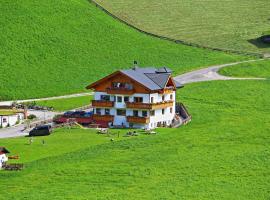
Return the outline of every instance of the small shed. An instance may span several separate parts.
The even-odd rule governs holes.
[[[2,168],[3,164],[7,162],[8,160],[8,156],[5,154],[11,153],[4,147],[0,147],[0,170]]]
[[[23,110],[7,109],[0,109],[0,128],[3,128],[16,125],[17,123],[21,123],[24,118],[25,120],[25,115]]]

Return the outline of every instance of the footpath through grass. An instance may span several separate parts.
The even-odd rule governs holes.
[[[132,29],[115,20],[86,0],[75,0],[71,1],[59,0],[36,1],[32,0],[1,0],[0,5],[0,25],[1,29],[0,40],[0,100],[19,99],[25,99],[69,94],[81,92],[90,83],[118,69],[131,67],[134,60],[138,60],[141,66],[167,66],[173,69],[176,74],[196,68],[215,64],[232,62],[249,58],[180,45],[147,36]]]
[[[178,92],[178,99],[186,104],[193,117],[192,121],[189,125],[176,129],[157,129],[158,135],[141,136],[127,140],[111,142],[102,136],[76,130],[71,132],[67,130],[61,130],[48,138],[48,146],[38,145],[38,141],[33,147],[33,158],[23,160],[28,162],[26,168],[20,172],[1,172],[0,176],[4,189],[1,194],[0,199],[113,199],[210,199],[237,199],[244,200],[265,199],[269,198],[270,178],[270,135],[270,101],[270,86],[269,81],[252,81],[218,81],[199,83],[188,85]],[[28,155],[25,138],[1,140],[1,143],[13,152]],[[55,144],[51,147],[53,136]]]
[[[124,20],[139,28],[149,32],[168,37],[211,47],[235,50],[246,52],[256,52],[261,53],[270,52],[270,45],[264,44],[255,39],[270,31],[269,16],[270,5],[269,0],[258,0],[254,1],[248,0],[228,0],[224,1],[194,0],[142,0],[94,0],[110,11]]]
[[[244,77],[263,78],[270,78],[270,60],[262,60],[264,61],[260,61],[251,63],[245,63],[232,66],[223,68],[219,71],[220,74],[228,76],[240,77]]]

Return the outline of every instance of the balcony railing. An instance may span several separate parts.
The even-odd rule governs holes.
[[[150,118],[148,117],[142,117],[128,116],[127,119],[128,122],[131,123],[145,123],[143,124],[148,123],[150,122]]]
[[[101,121],[112,122],[114,120],[114,116],[112,115],[102,115],[94,114],[93,116],[93,120]]]
[[[107,88],[107,93],[110,94],[127,94],[131,95],[134,94],[134,89],[119,88]]]
[[[92,100],[92,106],[97,107],[114,107],[114,102],[113,101],[109,101],[97,100]]]
[[[130,102],[126,102],[126,104],[127,108],[136,109],[151,109],[151,110],[155,109],[159,109],[168,107],[172,107],[173,106],[173,102],[171,99],[170,101],[166,101],[157,103],[146,103]]]
[[[174,90],[174,88],[170,87],[166,88],[165,88],[159,91],[160,94],[171,94]]]

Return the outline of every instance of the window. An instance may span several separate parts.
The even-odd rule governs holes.
[[[162,96],[162,101],[165,101],[165,95]]]
[[[129,96],[125,96],[124,98],[124,102],[129,102]]]
[[[114,82],[113,81],[112,87],[113,85],[113,88],[117,89],[121,89],[132,90],[133,89],[133,85],[129,83]]]
[[[7,118],[3,118],[3,123],[6,123],[7,122]]]
[[[117,96],[117,102],[121,103],[122,101],[122,96]]]
[[[134,102],[139,103],[143,102],[143,97],[134,97]]]
[[[105,115],[110,115],[110,109],[105,109]]]
[[[173,100],[173,94],[170,95],[170,100]]]
[[[102,101],[110,101],[110,95],[102,95],[100,96]]]
[[[126,116],[126,110],[118,109],[117,110],[117,115],[120,116]]]
[[[138,110],[133,110],[133,116],[138,117]]]
[[[147,117],[147,111],[142,111],[142,115],[143,117]]]
[[[162,113],[164,116],[165,111],[166,110],[162,109]]]
[[[173,113],[173,108],[171,106],[170,111],[170,113]]]
[[[154,103],[154,97],[151,97],[151,103]]]
[[[101,109],[100,108],[96,108],[96,114],[101,115]]]
[[[150,112],[150,116],[155,116],[155,110],[151,110]]]

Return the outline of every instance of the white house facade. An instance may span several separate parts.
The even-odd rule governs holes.
[[[150,68],[136,68],[118,71],[94,83],[87,87],[89,89],[94,89],[95,93],[92,105],[94,108],[94,118],[97,122],[104,121],[108,123],[108,126],[115,127],[123,127],[147,129],[152,129],[163,126],[170,126],[175,119],[175,110],[176,94],[175,96],[176,89],[182,87],[180,84],[173,80],[171,76],[171,70],[165,67],[160,69]]]
[[[1,169],[4,163],[8,161],[8,156],[6,154],[10,152],[5,148],[4,147],[0,147],[0,169]]]
[[[0,113],[0,127],[4,128],[9,126],[13,126],[19,123],[24,119],[24,115],[26,114],[23,113],[12,113],[14,114],[4,115],[6,114],[1,115]]]

